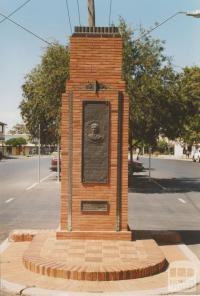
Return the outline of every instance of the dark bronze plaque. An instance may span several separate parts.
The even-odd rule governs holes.
[[[83,130],[82,141],[83,139],[82,148],[82,182],[87,183],[108,183],[108,163],[109,151],[108,147],[109,143],[109,101],[83,101]]]
[[[108,212],[108,202],[104,201],[81,201],[81,211],[84,212]]]

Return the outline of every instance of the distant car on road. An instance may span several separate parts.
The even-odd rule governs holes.
[[[194,153],[192,158],[194,162],[200,162],[200,148],[198,148]]]
[[[57,152],[53,152],[52,155],[51,161],[50,170],[55,171],[57,171],[58,161],[58,153]],[[61,168],[61,159],[60,161],[60,170]]]
[[[139,172],[143,171],[144,167],[142,163],[143,162],[141,162],[137,160],[129,160],[128,163],[128,175],[131,175],[135,172]]]

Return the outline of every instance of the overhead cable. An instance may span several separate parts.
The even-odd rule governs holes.
[[[81,25],[81,20],[80,13],[79,0],[77,0],[77,6],[78,10],[79,22],[80,27]]]
[[[6,17],[5,17],[1,20],[0,21],[0,25],[2,23],[7,19],[18,11],[31,1],[32,0],[28,0],[26,1],[21,5],[13,11]]]
[[[52,44],[40,36],[28,29],[20,24],[13,20],[9,17],[0,12],[0,16],[4,17],[5,18],[14,24],[27,32],[37,38],[49,45],[50,45]]]
[[[109,28],[111,24],[111,18],[112,4],[112,0],[110,0],[109,13]]]
[[[72,33],[72,28],[70,14],[69,9],[68,0],[65,0],[66,6],[67,7],[68,19],[70,27],[71,35]]]
[[[168,18],[163,21],[164,22],[159,23],[154,27],[150,29],[146,32],[140,36],[135,40],[133,41],[140,41],[140,39],[146,36],[153,31],[167,22],[179,14],[183,12],[178,12],[174,14]]]

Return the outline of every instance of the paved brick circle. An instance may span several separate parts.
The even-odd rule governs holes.
[[[154,240],[144,240],[132,242],[128,241],[90,240],[57,240],[55,234],[51,233],[41,233],[36,235],[28,248],[23,255],[23,262],[26,268],[34,272],[44,275],[61,278],[76,280],[101,281],[108,281],[133,279],[153,275],[163,271],[167,265],[167,261],[164,255]]]

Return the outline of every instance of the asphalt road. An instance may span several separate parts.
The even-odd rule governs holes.
[[[149,173],[148,169],[141,173],[134,174],[129,181],[129,225],[131,229],[138,230],[177,230],[200,231],[200,164],[186,161],[164,160],[152,159],[151,179],[147,178]],[[0,163],[0,240],[6,238],[9,231],[15,228],[54,228],[58,226],[59,222],[59,185],[56,181],[55,173],[52,174],[49,169],[50,161],[50,157],[45,157],[41,158],[41,178],[43,182],[37,186],[37,157],[21,159],[5,160]],[[148,159],[144,158],[142,160],[146,169],[148,166]]]
[[[129,181],[129,224],[132,229],[145,230],[177,230],[200,231],[200,164],[191,161],[169,160],[152,159],[151,179],[148,178],[149,172],[148,168],[142,173],[134,174]],[[143,158],[142,160],[146,169],[148,167],[148,158]]]
[[[190,248],[200,257],[200,164],[186,161],[164,160],[152,159],[151,179],[148,178],[149,170],[147,169],[141,173],[134,174],[129,181],[129,227],[134,230],[181,230],[185,232],[186,243],[190,244]],[[47,156],[41,159],[41,175],[42,183],[37,184],[37,159],[33,158],[6,160],[0,162],[0,241],[4,240],[12,229],[32,229],[48,229],[57,228],[59,223],[59,200],[60,202],[59,184],[56,180],[56,174],[49,171],[50,160]],[[148,159],[142,159],[146,168],[148,167]],[[11,295],[0,291],[0,295],[5,296]],[[197,294],[199,295],[200,288],[197,288]]]
[[[50,157],[41,157],[41,183],[37,184],[38,180],[37,167],[37,157],[16,159],[3,160],[0,164],[0,241],[4,240],[8,235],[11,230],[21,228],[29,229],[30,228],[57,228],[59,221],[59,185],[56,181],[56,174],[51,172],[49,169],[50,165]]]

